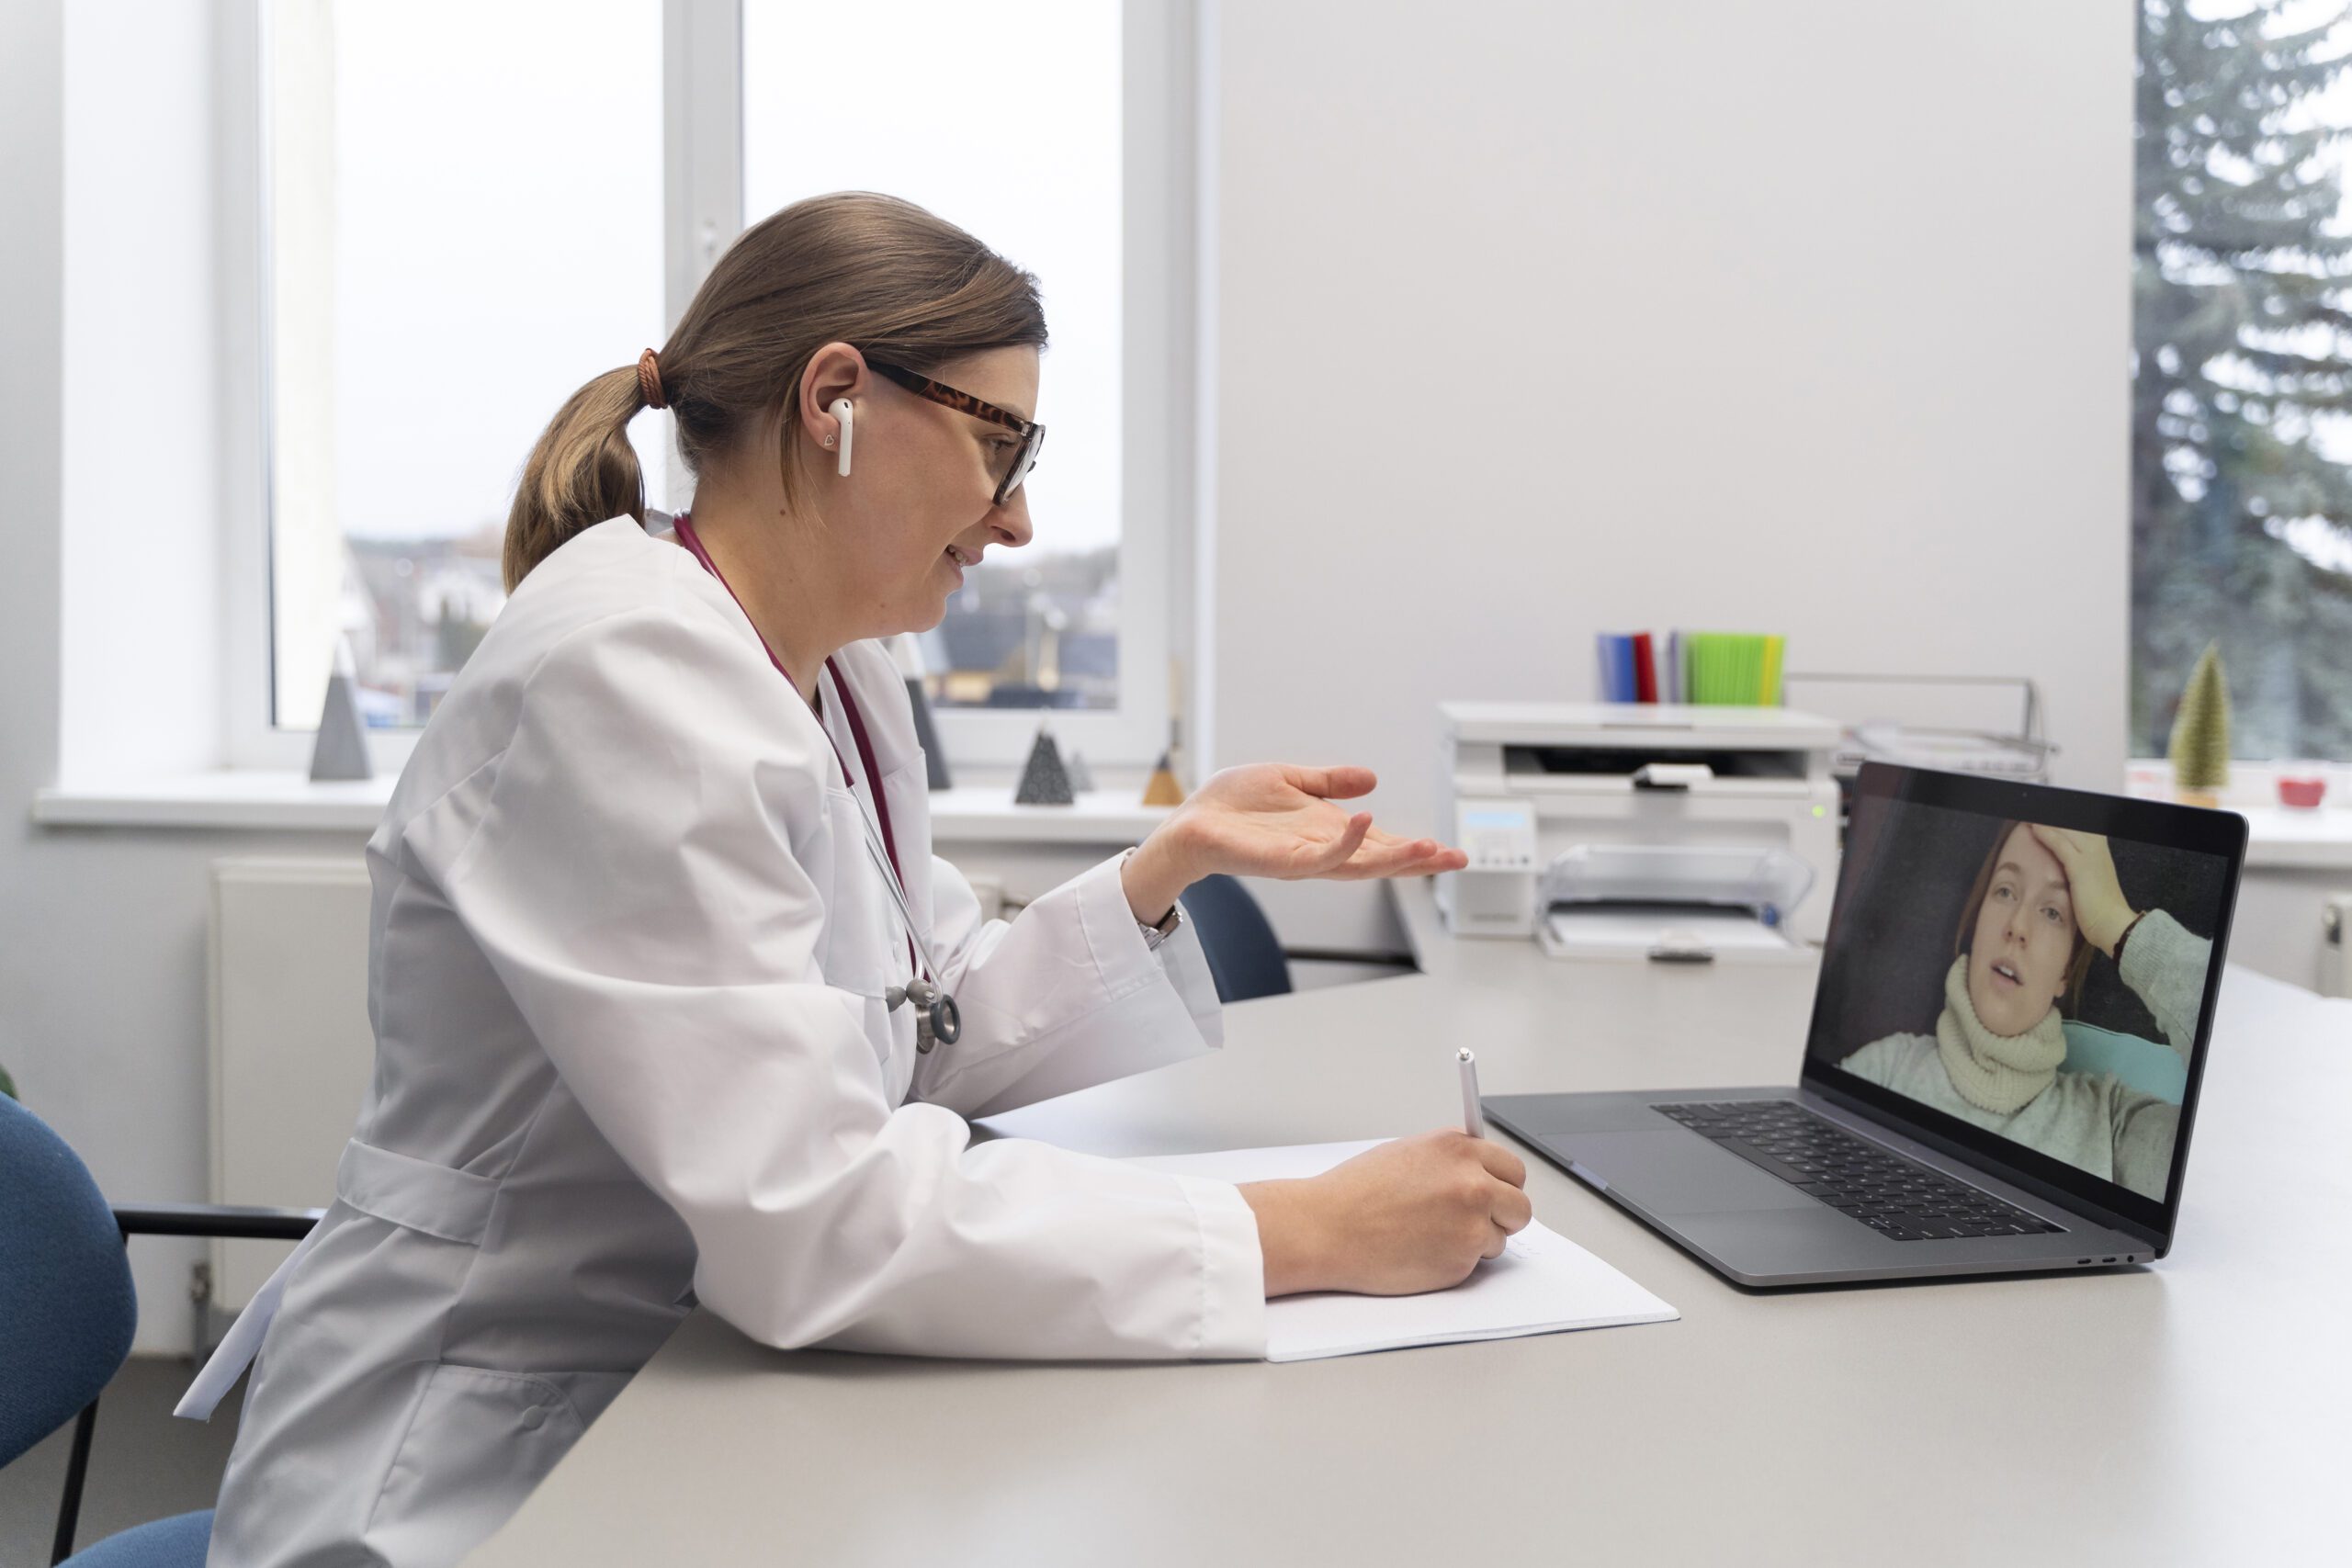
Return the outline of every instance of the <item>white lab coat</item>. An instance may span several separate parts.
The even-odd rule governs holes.
[[[911,901],[963,1011],[963,1038],[919,1057],[910,1009],[886,1010],[885,989],[909,977],[908,942],[862,836],[859,807],[819,719],[770,664],[749,620],[686,550],[622,517],[587,530],[538,566],[506,607],[430,723],[368,849],[373,881],[370,1006],[378,1067],[324,1220],[282,1283],[224,1483],[209,1561],[218,1568],[452,1563],[504,1521],[698,1300],[760,1342],[972,1358],[1223,1358],[1263,1354],[1262,1266],[1252,1213],[1230,1184],[1152,1173],[1018,1139],[970,1145],[966,1120],[1195,1055],[1222,1039],[1212,978],[1188,925],[1150,953],[1108,859],[1002,921],[983,921],[967,883],[931,852],[924,768],[902,679],[879,644],[855,643],[837,656],[868,726]],[[822,719],[854,771],[859,754],[828,674]]]

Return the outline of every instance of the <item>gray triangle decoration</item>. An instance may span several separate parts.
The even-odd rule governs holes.
[[[330,676],[309,773],[312,781],[361,781],[373,777],[367,744],[350,676],[339,671]]]
[[[1015,796],[1015,805],[1075,805],[1075,798],[1057,745],[1049,732],[1042,725],[1024,768]]]
[[[1081,753],[1073,750],[1068,763],[1068,774],[1072,790],[1078,794],[1091,793],[1096,787],[1091,770]]]
[[[886,646],[908,690],[917,740],[925,756],[927,789],[933,792],[950,790],[953,786],[926,688],[926,671],[921,639],[916,633],[899,633],[887,639]]]

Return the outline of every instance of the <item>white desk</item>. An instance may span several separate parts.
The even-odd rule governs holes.
[[[474,1564],[502,1565],[763,1562],[1086,1564],[1544,1562],[2258,1562],[2341,1555],[2350,1409],[2352,1007],[2230,970],[2174,1258],[2145,1270],[1762,1294],[1737,1291],[1530,1155],[1535,1212],[1681,1309],[1681,1322],[1287,1365],[962,1363],[761,1349],[707,1313],[695,1313]],[[995,1129],[1112,1155],[1355,1138],[1439,1126],[1459,1112],[1450,1047],[1475,1043],[1487,1092],[1792,1082],[1806,1019],[1812,971],[1555,964],[1525,943],[1451,942],[1419,883],[1397,890],[1425,973],[1233,1007],[1222,1054],[998,1118]]]

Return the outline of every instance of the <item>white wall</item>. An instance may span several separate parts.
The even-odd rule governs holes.
[[[1448,6],[1404,0],[1224,4],[1210,45],[1217,88],[1215,418],[1215,760],[1357,761],[1383,776],[1373,807],[1402,831],[1430,831],[1437,702],[1453,697],[1590,700],[1595,630],[1684,627],[1786,631],[1792,669],[2031,674],[2046,692],[2063,783],[2118,788],[2125,744],[2128,268],[2133,32],[2128,1],[1897,6],[1879,0],[1783,0],[1770,6],[1614,0]],[[1370,888],[1293,884],[1272,900],[1292,942],[1380,941],[1387,934]]]

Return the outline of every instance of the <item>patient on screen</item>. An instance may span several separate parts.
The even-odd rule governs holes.
[[[2179,1120],[2178,1100],[2127,1084],[2113,1067],[2069,1064],[2069,1014],[2078,1014],[2084,979],[2102,957],[2116,964],[2121,981],[2147,1006],[2170,1047],[2184,1062],[2193,1048],[2211,946],[2162,908],[2135,909],[2124,894],[2104,836],[2035,824],[2008,821],[1996,835],[1960,909],[1934,1036],[1897,1033],[1864,1045],[1838,1063],[1842,1069],[2158,1201],[2165,1195]],[[2075,1040],[2123,1038],[2077,1025]]]

